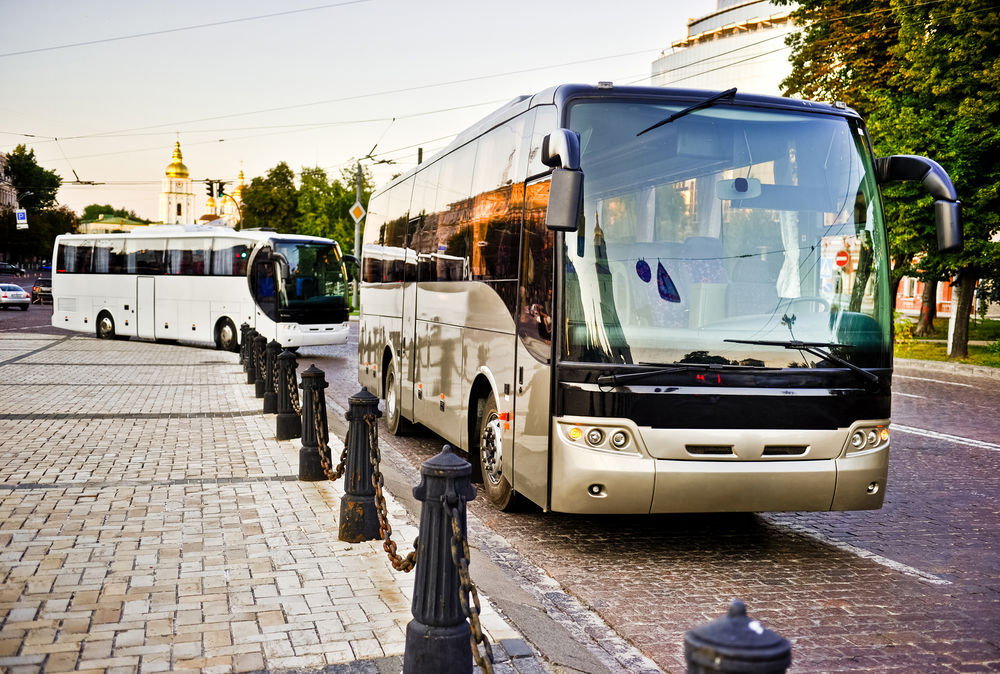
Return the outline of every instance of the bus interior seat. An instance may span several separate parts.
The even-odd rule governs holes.
[[[733,269],[732,281],[727,298],[728,310],[729,315],[763,314],[773,311],[778,305],[779,299],[777,289],[777,273],[772,264],[755,254],[754,256],[738,260]]]

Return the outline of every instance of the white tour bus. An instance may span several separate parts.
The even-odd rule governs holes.
[[[53,258],[52,291],[54,302],[52,326],[95,334],[100,338],[129,337],[214,343],[221,349],[237,350],[240,336],[237,326],[243,322],[286,347],[346,343],[348,333],[349,297],[345,260],[336,241],[315,237],[200,225],[154,225],[125,234],[63,235],[56,238]]]
[[[879,185],[900,180],[920,180],[935,199],[940,249],[961,246],[958,199],[945,170],[929,159],[911,156],[874,157],[862,119],[847,107],[763,96],[660,88],[565,85],[515,100],[467,130],[438,155],[371,196],[363,240],[359,377],[365,388],[385,399],[387,427],[394,433],[417,421],[470,453],[491,502],[505,509],[520,495],[548,510],[583,513],[872,509],[882,507],[888,465],[892,352],[892,318],[886,229]]]

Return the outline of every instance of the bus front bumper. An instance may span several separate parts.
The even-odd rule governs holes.
[[[308,324],[282,323],[277,324],[277,341],[284,347],[316,346],[325,345],[337,345],[346,344],[349,332],[349,321],[339,324],[320,324],[312,325]]]
[[[656,459],[639,453],[596,450],[553,433],[553,450],[550,508],[556,512],[600,514],[858,510],[880,508],[883,502],[888,468],[889,445],[868,451],[843,454],[835,459],[737,461]]]

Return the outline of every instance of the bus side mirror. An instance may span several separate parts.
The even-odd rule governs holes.
[[[925,157],[909,155],[894,155],[876,159],[876,173],[880,184],[902,181],[918,181],[922,183],[926,191],[935,198],[935,211],[938,245],[938,250],[943,253],[959,251],[963,247],[960,214],[960,205],[955,188],[947,172],[936,162]]]
[[[552,174],[546,216],[546,226],[549,230],[569,232],[577,231],[580,216],[582,211],[583,189],[583,173],[578,170],[572,170],[561,168],[554,168]]]
[[[349,276],[357,279],[360,268],[360,260],[354,255],[345,254],[341,256],[342,262],[346,265],[351,265],[354,269],[354,274]]]
[[[575,170],[580,169],[580,135],[568,129],[560,128],[545,136],[542,143],[542,163],[549,167]]]

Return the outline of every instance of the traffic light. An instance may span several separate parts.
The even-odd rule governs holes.
[[[220,197],[224,196],[225,185],[228,184],[224,181],[218,181],[217,186],[218,184],[217,196]]]
[[[206,181],[206,192],[209,197],[215,197],[214,190],[214,181]]]

